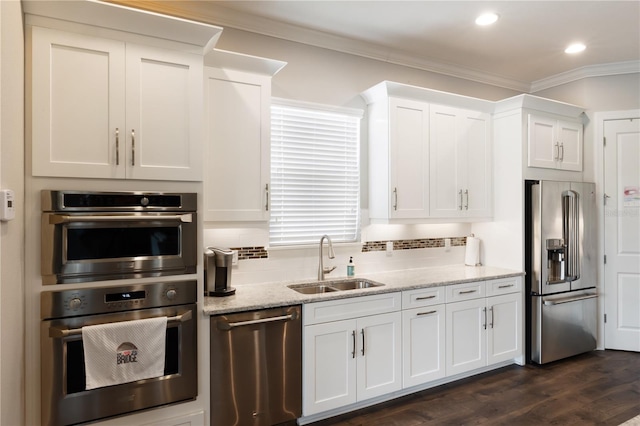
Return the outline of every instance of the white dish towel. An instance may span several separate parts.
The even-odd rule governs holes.
[[[147,319],[102,324],[82,327],[82,334],[84,350],[87,390],[161,376],[164,375],[166,329],[167,317],[156,317]]]

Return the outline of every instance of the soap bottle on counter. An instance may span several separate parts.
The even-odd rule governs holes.
[[[347,267],[347,276],[351,277],[354,276],[355,272],[355,265],[354,265],[352,257],[350,257]]]

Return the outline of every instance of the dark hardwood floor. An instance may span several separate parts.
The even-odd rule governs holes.
[[[640,414],[640,353],[607,350],[588,353],[542,366],[528,365],[522,367],[514,365],[404,397],[351,413],[314,423],[313,426],[398,425],[406,426],[431,425],[589,425],[616,426]]]

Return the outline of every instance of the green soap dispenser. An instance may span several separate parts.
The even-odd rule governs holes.
[[[353,258],[351,256],[350,258],[347,267],[347,276],[351,277],[354,276],[355,272],[355,266],[353,262]]]

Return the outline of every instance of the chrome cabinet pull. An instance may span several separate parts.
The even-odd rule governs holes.
[[[459,197],[459,204],[458,209],[461,210],[462,210],[463,199],[462,201],[463,196],[462,189],[460,189],[458,193]]]
[[[459,291],[459,294],[468,294],[476,292],[476,290],[468,290],[464,291]]]
[[[420,312],[416,314],[417,316],[428,315],[433,314],[437,312],[436,310],[432,310],[430,311],[424,312]]]
[[[416,301],[421,300],[423,300],[432,299],[436,297],[435,295],[431,295],[429,296],[416,297],[415,299]]]
[[[493,306],[489,308],[490,314],[490,322],[489,324],[492,329],[494,325],[494,315]]]
[[[562,142],[560,145],[560,157],[559,159],[562,163],[564,160],[564,147]]]
[[[398,201],[398,194],[397,187],[395,187],[393,191],[394,195],[394,206],[393,204],[394,211],[397,211]]]
[[[469,192],[467,188],[465,191],[465,197],[466,201],[465,206],[465,210],[468,210],[469,202]]]
[[[270,203],[269,197],[270,199],[269,183],[268,183],[266,184],[265,185],[266,200],[265,205],[265,211],[269,212],[269,201]]]
[[[116,128],[115,133],[116,151],[116,166],[119,166],[119,128]]]
[[[483,329],[486,330],[487,328],[487,310],[485,306],[483,309],[484,318]]]
[[[560,157],[560,153],[559,142],[556,142],[555,145],[555,154],[554,159],[557,161],[559,161]]]
[[[512,284],[508,284],[510,285],[502,285],[498,286],[499,289],[508,288],[515,286]]]
[[[361,329],[362,339],[362,348],[361,352],[364,357],[365,353],[365,331],[364,329],[365,328]]]
[[[67,329],[63,329],[56,327],[49,327],[49,337],[54,338],[62,338],[70,336],[78,335],[82,334],[82,328]],[[167,323],[185,322],[192,319],[192,311],[187,311],[185,313],[171,317],[167,317]]]
[[[132,166],[135,166],[135,131],[133,128],[131,132],[132,142]]]
[[[352,356],[353,359],[357,358],[356,357],[356,332],[354,329],[352,332],[353,345]]]

